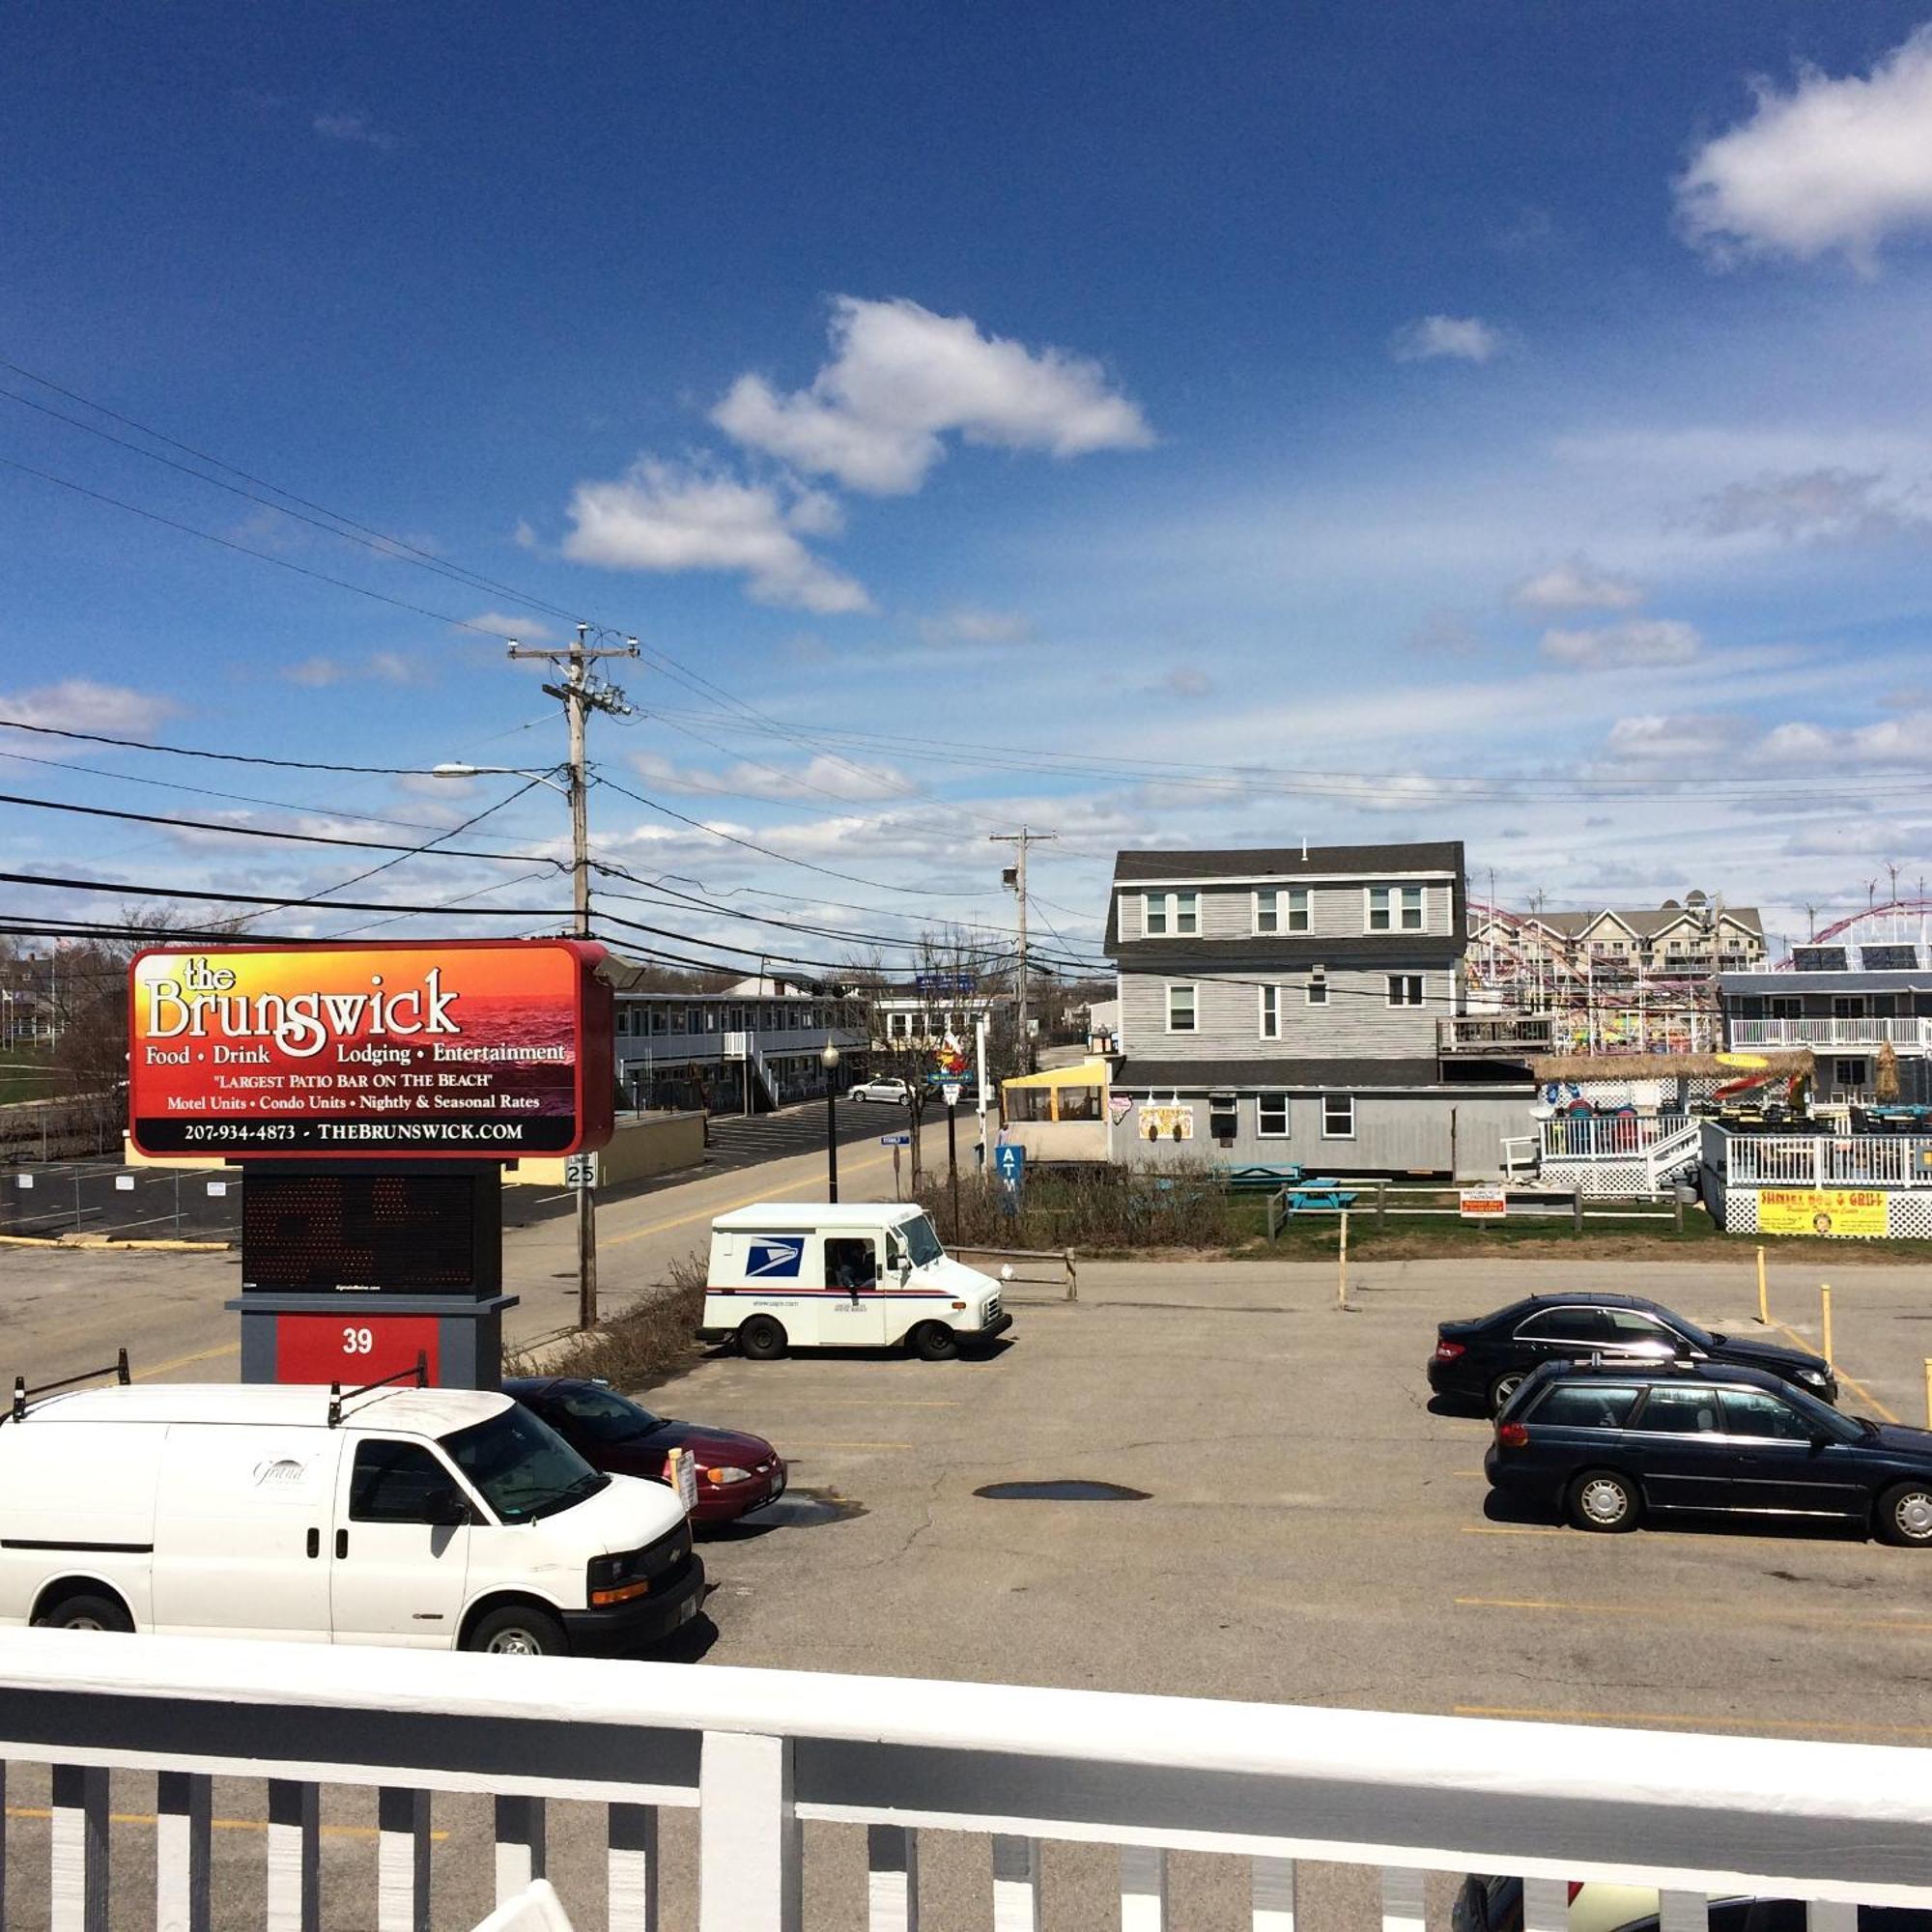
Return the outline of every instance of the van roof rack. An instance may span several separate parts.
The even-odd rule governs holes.
[[[115,1376],[120,1386],[128,1386],[131,1380],[128,1349],[119,1349],[115,1363],[30,1387],[19,1375],[14,1379],[10,1419],[18,1422],[25,1419],[29,1404],[33,1399],[110,1374]]]
[[[343,1416],[343,1404],[352,1399],[401,1383],[407,1378],[419,1388],[428,1387],[426,1351],[419,1350],[414,1365],[369,1383],[345,1390],[339,1383],[331,1383],[327,1425],[332,1429],[340,1426]]]

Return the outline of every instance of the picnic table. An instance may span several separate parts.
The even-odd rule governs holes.
[[[1302,1182],[1304,1168],[1298,1162],[1278,1165],[1216,1166],[1210,1171],[1233,1192],[1273,1192],[1287,1185]]]
[[[1349,1208],[1357,1198],[1357,1191],[1346,1187],[1337,1179],[1330,1178],[1318,1178],[1288,1186],[1283,1192],[1289,1213],[1312,1210],[1337,1210]]]

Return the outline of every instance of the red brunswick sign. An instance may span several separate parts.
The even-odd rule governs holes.
[[[130,964],[129,1102],[132,1143],[145,1154],[202,1153],[247,1159],[458,1156],[472,1160],[565,1154],[605,1145],[612,1129],[612,993],[593,971],[605,949],[586,941],[530,940],[147,950]]]

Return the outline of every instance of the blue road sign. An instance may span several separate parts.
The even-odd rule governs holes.
[[[909,1132],[900,1132],[880,1136],[880,1145],[890,1147],[902,1147],[909,1146],[911,1137]]]
[[[993,1150],[994,1169],[1000,1179],[1010,1186],[1017,1187],[1023,1179],[1025,1160],[1025,1149],[1017,1144],[999,1144]]]

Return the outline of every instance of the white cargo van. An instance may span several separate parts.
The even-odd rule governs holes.
[[[714,1219],[700,1340],[732,1341],[750,1360],[774,1360],[790,1348],[831,1347],[888,1348],[906,1346],[927,1360],[948,1359],[965,1343],[986,1342],[1011,1326],[1011,1317],[1002,1312],[1000,1283],[946,1255],[926,1213],[915,1204],[756,1204]]]
[[[31,1624],[538,1654],[629,1648],[663,1636],[697,1612],[705,1579],[677,1493],[662,1484],[599,1473],[530,1412],[501,1393],[395,1387],[335,1398],[326,1386],[153,1385],[55,1395],[0,1418],[0,1628]]]

